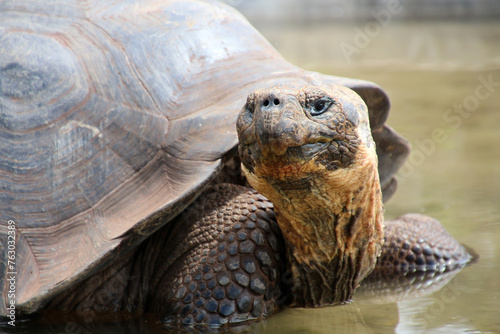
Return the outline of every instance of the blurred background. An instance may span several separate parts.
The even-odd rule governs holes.
[[[500,0],[387,0],[361,0],[355,1],[321,0],[226,0],[228,4],[240,10],[288,61],[303,68],[329,74],[373,81],[383,87],[393,102],[388,123],[412,143],[413,152],[399,174],[399,189],[386,206],[386,218],[392,218],[408,212],[418,212],[437,218],[456,239],[475,250],[480,257],[478,262],[463,269],[456,277],[440,278],[442,284],[418,296],[386,298],[359,292],[353,304],[316,310],[290,309],[277,315],[259,327],[263,332],[280,333],[500,333],[500,34]]]
[[[225,3],[237,8],[255,23],[275,21],[276,20],[283,22],[293,20],[308,21],[335,20],[372,19],[372,10],[386,9],[392,6],[399,6],[403,9],[398,15],[399,19],[422,19],[426,20],[433,19],[473,19],[498,18],[500,11],[500,3],[496,0],[422,0],[418,1],[410,0],[285,0],[224,0]]]
[[[383,65],[417,67],[451,68],[498,69],[500,62],[500,0],[425,0],[421,1],[399,0],[362,0],[352,1],[330,0],[228,0],[224,1],[241,11],[254,26],[290,61],[300,66],[317,70],[326,67],[353,65]]]

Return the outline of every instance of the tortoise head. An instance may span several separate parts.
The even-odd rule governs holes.
[[[258,91],[251,94],[239,117],[237,125],[240,142],[239,151],[245,167],[251,172],[292,176],[287,171],[295,171],[296,167],[303,166],[306,162],[314,169],[318,168],[332,171],[342,168],[346,168],[355,163],[356,158],[363,158],[357,154],[359,146],[363,145],[369,149],[373,147],[367,110],[363,100],[348,88],[341,86],[309,86],[292,89],[281,86],[276,86],[269,89]]]
[[[239,140],[239,152],[247,179],[254,188],[273,202],[277,218],[287,246],[288,265],[292,273],[292,304],[299,306],[317,306],[349,301],[360,280],[368,274],[374,267],[383,237],[382,226],[383,209],[377,167],[377,157],[370,130],[366,105],[356,93],[343,86],[285,86],[281,85],[255,92],[250,95],[237,121]]]

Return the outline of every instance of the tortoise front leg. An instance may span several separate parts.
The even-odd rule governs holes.
[[[284,300],[281,275],[284,257],[282,240],[274,215],[271,202],[251,189],[229,184],[221,184],[209,189],[172,223],[175,224],[168,234],[156,233],[148,244],[147,251],[160,252],[149,288],[147,311],[156,313],[166,322],[219,325],[264,318],[271,314]]]

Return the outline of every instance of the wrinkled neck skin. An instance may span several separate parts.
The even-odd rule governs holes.
[[[314,307],[348,302],[362,279],[373,270],[383,239],[383,208],[375,152],[362,147],[358,155],[365,157],[349,167],[320,173],[310,173],[306,178],[296,179],[289,175],[281,179],[268,176],[270,171],[264,171],[246,174],[251,185],[274,203],[278,223],[285,240],[287,251],[288,265],[292,278],[290,290],[291,305],[298,307]],[[309,168],[305,164],[299,168]]]

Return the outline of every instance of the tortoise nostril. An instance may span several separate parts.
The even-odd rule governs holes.
[[[273,102],[274,102],[274,105],[279,105],[280,103],[279,99],[275,98]]]
[[[263,103],[264,107],[270,106],[268,105],[270,104],[269,100],[266,99]]]

